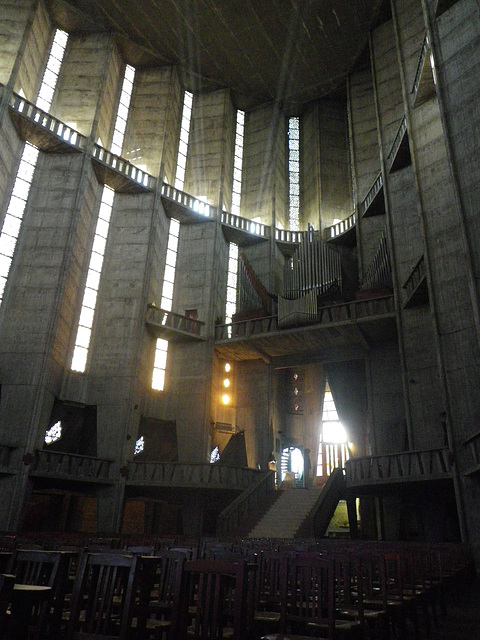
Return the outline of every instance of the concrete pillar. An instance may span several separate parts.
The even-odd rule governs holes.
[[[194,97],[185,185],[185,191],[197,197],[204,197],[209,204],[222,206],[228,211],[230,210],[233,175],[233,158],[235,138],[235,111],[232,104],[229,91],[223,90],[200,95]]]

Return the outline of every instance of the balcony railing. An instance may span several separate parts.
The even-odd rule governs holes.
[[[127,468],[127,485],[147,485],[173,487],[219,488],[242,491],[254,482],[262,472],[253,469],[216,464],[197,464],[150,462],[129,461]]]
[[[448,448],[431,450],[417,451],[353,458],[347,461],[345,465],[347,488],[400,483],[439,480],[452,478],[451,461],[451,455]]]
[[[463,446],[468,457],[467,468],[465,472],[467,476],[468,475],[480,472],[480,430],[479,432],[470,437],[462,443]]]
[[[144,189],[153,190],[155,186],[155,178],[119,156],[110,152],[104,148],[96,144],[95,143],[93,153],[93,158],[102,163],[111,169],[125,177],[137,185],[144,188]]]
[[[373,215],[379,213],[384,213],[384,207],[382,206],[374,207],[373,205],[376,199],[383,187],[383,177],[382,173],[380,173],[371,187],[362,203],[361,208],[362,213],[364,216],[369,215]]]
[[[392,172],[405,167],[411,164],[411,159],[408,139],[407,124],[405,115],[402,119],[386,161],[388,171]]]
[[[381,316],[392,316],[395,312],[393,295],[388,295],[357,300],[345,303],[321,307],[318,311],[316,317],[311,320],[310,325],[329,325],[337,323],[354,321]],[[283,329],[279,329],[277,316],[269,316],[267,317],[250,319],[229,324],[220,324],[215,326],[215,341],[234,339],[245,339],[262,334],[277,332],[281,333]]]
[[[38,129],[52,136],[63,144],[68,145],[79,151],[85,149],[86,138],[69,126],[34,105],[17,94],[12,94],[10,102],[10,107],[11,111],[17,113],[27,120]],[[45,146],[40,143],[36,139],[31,141],[41,148]]]
[[[428,289],[426,279],[426,268],[424,255],[422,255],[412,270],[403,287],[406,293],[406,298],[405,307],[412,307],[423,303],[428,302]]]
[[[354,228],[356,224],[356,213],[354,212],[347,218],[325,229],[324,234],[325,241],[328,241],[343,235],[348,231]]]
[[[307,232],[301,231],[286,230],[275,228],[275,241],[285,243],[299,244],[303,241],[304,235]]]
[[[112,460],[94,457],[52,451],[44,450],[36,450],[29,468],[29,474],[35,476],[55,477],[73,481],[107,483],[112,483],[113,479],[111,475],[113,464]]]
[[[194,337],[201,338],[201,331],[205,323],[193,318],[174,313],[160,308],[153,304],[147,305],[146,322],[155,333],[172,333],[172,332]],[[174,339],[174,334],[171,338]]]
[[[427,56],[430,51],[430,47],[428,37],[426,35],[423,41],[419,59],[416,71],[413,85],[412,90],[412,94],[416,94],[419,88]]]
[[[193,212],[207,217],[211,217],[214,209],[208,204],[166,183],[163,183],[161,193],[165,197],[189,209]]]
[[[267,238],[269,227],[259,222],[247,219],[228,212],[222,211],[221,214],[221,223],[240,230],[262,237]]]
[[[278,320],[277,316],[266,316],[268,317],[250,319],[244,321],[234,322],[230,324],[219,324],[215,326],[215,340],[224,340],[238,338],[247,338],[256,335],[273,332],[278,330]]]

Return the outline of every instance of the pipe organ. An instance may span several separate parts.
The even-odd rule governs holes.
[[[342,285],[342,277],[341,262],[339,253],[323,242],[316,231],[310,230],[302,235],[303,240],[295,254],[285,264],[283,274],[283,297],[290,300],[297,299],[313,291],[319,296],[341,291]]]

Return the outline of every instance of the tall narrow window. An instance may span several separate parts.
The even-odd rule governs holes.
[[[299,227],[299,208],[300,186],[300,171],[299,154],[300,146],[299,121],[298,117],[289,118],[288,135],[288,157],[289,169],[288,173],[289,177],[289,225],[291,230],[298,231]]]
[[[177,159],[177,163],[175,181],[175,189],[183,190],[184,186],[186,166],[188,151],[190,128],[193,103],[193,94],[186,91],[184,94],[184,98],[179,145]]]
[[[102,193],[99,211],[84,293],[72,360],[71,369],[81,373],[85,371],[92,329],[97,297],[109,228],[114,196],[114,192],[109,186],[104,186]],[[121,94],[114,129],[111,151],[116,154],[121,154],[135,74],[135,69],[127,64],[125,71]]]
[[[225,322],[227,323],[231,323],[236,310],[237,285],[238,271],[238,246],[233,243],[229,243],[229,250],[228,269],[227,278],[227,286]]]
[[[236,215],[240,215],[242,179],[243,152],[244,140],[244,112],[237,109],[235,142],[234,155],[234,167],[233,174],[232,197],[232,213]]]
[[[327,380],[326,385],[320,433],[317,466],[317,476],[325,477],[330,475],[335,468],[342,467],[349,458],[349,452],[347,442],[347,434],[339,419],[333,396]]]
[[[166,311],[171,311],[173,298],[180,223],[172,218],[170,222],[165,269],[160,308]],[[179,146],[177,160],[175,183],[175,188],[183,191],[185,176],[193,101],[193,94],[186,91],[184,97]],[[168,350],[168,341],[159,337],[156,341],[154,365],[152,379],[152,389],[160,391],[164,390]]]
[[[0,235],[0,305],[3,298],[3,295],[18,237],[38,157],[38,148],[27,142],[24,147],[17,174]],[[55,34],[37,99],[35,104],[45,111],[49,110],[59,74],[68,37],[67,33],[57,29]]]

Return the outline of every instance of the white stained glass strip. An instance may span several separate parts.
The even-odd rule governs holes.
[[[91,329],[93,325],[93,320],[104,257],[104,253],[109,229],[109,223],[113,203],[114,193],[109,187],[105,186],[103,190],[93,245],[93,249],[91,254],[81,311],[80,315],[71,367],[73,371],[82,373],[85,371],[91,335]]]
[[[168,348],[168,341],[159,338],[156,342],[156,346],[155,359],[152,380],[152,389],[160,391],[164,390],[165,376]]]
[[[39,108],[45,111],[49,111],[57,82],[60,69],[68,39],[68,34],[60,30],[56,30],[53,42],[37,99],[36,104]]]
[[[0,294],[0,303],[2,299],[5,283],[8,276],[16,245],[25,208],[29,193],[34,171],[38,156],[38,149],[27,142],[25,145],[19,165],[18,171],[0,235],[0,276],[2,283]]]
[[[188,153],[188,147],[191,119],[193,100],[193,94],[186,92],[184,94],[184,98],[180,136],[179,147],[177,157],[177,163],[175,179],[175,189],[183,190],[184,186],[186,162]]]
[[[295,231],[299,231],[299,190],[300,176],[299,153],[299,117],[289,118],[288,127],[289,169],[289,225],[291,230]]]
[[[240,215],[241,197],[242,175],[243,146],[244,144],[244,112],[237,109],[234,160],[234,166],[232,190],[232,213],[236,215]]]
[[[232,322],[232,318],[236,310],[236,297],[237,291],[238,269],[238,247],[235,243],[230,243],[229,248],[228,273],[227,274],[227,296],[225,315],[227,324]]]

